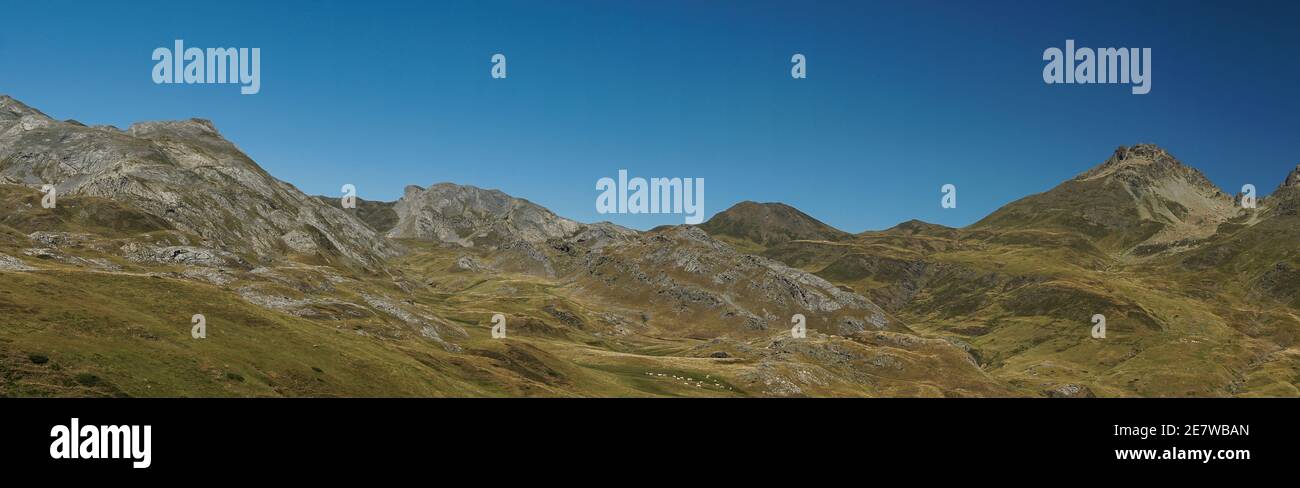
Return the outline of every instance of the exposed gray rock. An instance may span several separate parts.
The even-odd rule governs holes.
[[[204,281],[216,285],[223,286],[231,283],[235,281],[235,277],[228,272],[222,269],[206,267],[187,267],[180,273],[185,277],[190,279]]]
[[[839,322],[838,330],[841,335],[847,335],[865,330],[865,326],[862,321],[851,317],[846,317]]]
[[[28,235],[28,238],[35,242],[48,247],[52,247],[77,246],[89,240],[89,236],[84,234],[78,234],[63,232],[56,232],[36,231]]]
[[[319,319],[338,320],[371,316],[370,312],[360,305],[354,303],[332,299],[312,298],[293,298],[277,294],[265,293],[256,285],[242,286],[237,291],[238,295],[247,302],[267,309],[300,317]]]
[[[750,384],[750,388],[763,392],[767,395],[779,397],[792,397],[805,395],[803,389],[788,377],[786,373],[774,363],[765,361],[759,364],[754,368],[739,375],[739,379]]]
[[[1087,386],[1069,383],[1071,384],[1063,384],[1049,389],[1044,393],[1054,398],[1092,398],[1096,396]]]
[[[24,255],[40,259],[53,260],[62,258],[62,256],[55,250],[51,248],[31,248],[23,250]]]
[[[484,270],[485,266],[475,258],[471,256],[462,256],[457,260],[456,267],[457,270],[474,272],[480,272]]]
[[[471,186],[440,183],[425,189],[409,185],[403,196],[394,206],[399,221],[387,234],[392,237],[427,239],[470,247],[498,247],[520,241],[536,244],[543,243],[549,239],[569,237],[584,227],[577,222],[559,217],[550,211],[526,200],[512,197],[498,190],[487,190]]]
[[[272,310],[302,316],[301,310],[315,303],[309,299],[298,299],[277,295],[264,294],[255,287],[249,286],[238,289],[238,293],[242,298],[250,303]]]
[[[440,343],[445,349],[455,352],[461,350],[460,346],[447,342],[442,336],[445,331],[461,337],[468,337],[468,333],[461,327],[437,318],[413,313],[386,298],[369,294],[363,293],[361,295],[368,305],[384,313],[397,318],[407,325],[418,331],[422,336]]]
[[[868,329],[885,329],[891,325],[884,311],[860,295],[844,291],[822,278],[763,257],[743,254],[730,246],[714,239],[701,229],[691,226],[679,226],[640,234],[614,232],[606,234],[581,233],[592,238],[582,243],[571,240],[573,259],[567,262],[577,267],[560,269],[584,278],[593,278],[604,286],[665,301],[677,312],[719,309],[723,318],[737,318],[745,329],[760,330],[789,320],[788,313],[839,314],[854,316],[846,329],[837,331],[846,334]],[[758,307],[774,309],[780,313],[765,312]]]
[[[31,271],[35,269],[16,258],[5,254],[0,254],[0,271]]]
[[[124,245],[121,249],[124,257],[133,261],[213,267],[247,266],[239,257],[231,253],[192,246],[177,246],[155,247],[133,242]]]
[[[28,185],[55,184],[62,195],[99,196],[119,201],[164,219],[178,229],[201,237],[213,248],[271,258],[287,251],[340,257],[355,263],[373,265],[396,253],[398,249],[354,217],[307,196],[292,186],[270,176],[233,144],[223,138],[210,121],[200,120],[137,123],[124,132],[57,121],[7,96],[0,96],[0,178]]]
[[[65,254],[54,248],[29,248],[22,251],[24,255],[48,261],[53,261],[80,267],[91,268],[107,271],[120,271],[121,267],[114,263],[106,259],[100,258],[88,258]]]

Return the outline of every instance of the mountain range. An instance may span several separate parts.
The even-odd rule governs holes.
[[[849,234],[782,203],[741,202],[703,223],[639,231],[608,223],[580,223],[503,192],[449,183],[407,187],[398,202],[361,201],[346,210],[337,197],[310,196],[267,173],[205,120],[138,123],[125,130],[54,119],[5,95],[0,100],[0,396],[1143,396],[1300,396],[1300,165],[1252,209],[1161,148],[1146,144],[1119,148],[1101,163],[1050,190],[1017,200],[963,229],[910,220],[888,230]],[[490,329],[494,315],[505,317],[506,338],[493,339]],[[206,320],[207,338],[190,336],[195,313]],[[1090,335],[1096,313],[1106,316],[1106,337]],[[44,184],[56,185],[57,205],[42,206]],[[806,338],[791,336],[799,315],[807,326]]]

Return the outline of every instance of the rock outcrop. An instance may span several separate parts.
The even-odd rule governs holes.
[[[467,247],[499,247],[520,241],[537,244],[549,239],[567,237],[579,231],[584,226],[574,221],[559,217],[549,210],[526,200],[512,197],[498,190],[487,190],[471,186],[446,183],[439,183],[424,189],[414,186],[408,186],[403,196],[393,207],[397,214],[397,222],[387,235],[391,237],[426,239],[457,244]]]

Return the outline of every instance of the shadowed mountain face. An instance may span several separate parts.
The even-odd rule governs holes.
[[[345,210],[337,198],[307,196],[268,175],[205,121],[141,123],[127,131],[54,120],[7,97],[0,97],[0,376],[0,396],[137,396],[1203,396],[1300,395],[1295,372],[1300,371],[1300,258],[1295,243],[1300,237],[1300,167],[1256,209],[1240,209],[1198,173],[1152,145],[1121,148],[1103,164],[1044,194],[1027,197],[962,230],[911,220],[888,230],[849,235],[784,204],[741,203],[699,226],[672,226],[641,232],[606,223],[581,224],[499,191],[445,183],[408,189],[398,202],[363,201]],[[1103,340],[1089,335],[1093,314],[1105,314],[1109,331]],[[192,315],[205,315],[209,338],[189,338]],[[42,208],[40,184],[59,187],[56,207]],[[488,331],[499,314],[508,337],[495,340]],[[806,338],[791,332],[795,323],[806,324]]]
[[[340,197],[316,196],[312,198],[332,207],[341,209],[357,218],[376,232],[383,234],[392,229],[397,224],[397,215],[393,208],[393,202],[374,201],[357,198],[355,209],[344,209]]]

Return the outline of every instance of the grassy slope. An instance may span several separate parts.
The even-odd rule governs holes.
[[[106,391],[134,396],[429,395],[476,391],[474,387],[436,375],[396,344],[379,343],[344,329],[328,327],[260,309],[212,286],[180,280],[133,275],[69,271],[48,271],[27,273],[6,273],[0,284],[0,307],[6,311],[0,319],[0,341],[6,351],[23,355],[41,354],[50,358],[49,363],[6,385],[6,394],[30,395],[63,394],[70,385],[44,382],[45,370],[59,369],[69,373],[94,375]],[[190,317],[197,312],[207,316],[208,338],[199,340],[190,338]]]
[[[312,267],[277,267],[288,282],[269,281],[251,273],[236,273],[235,282],[217,285],[180,278],[183,266],[130,263],[110,252],[128,240],[171,242],[185,237],[140,215],[96,199],[61,199],[58,211],[43,211],[30,192],[10,194],[0,231],[0,252],[21,258],[37,271],[0,271],[0,395],[263,396],[737,396],[783,394],[843,396],[1033,395],[1063,383],[1080,383],[1105,396],[1296,395],[1298,354],[1292,346],[1300,320],[1284,300],[1260,300],[1260,293],[1285,294],[1285,280],[1262,291],[1257,278],[1277,263],[1257,256],[1284,251],[1284,228],[1262,226],[1220,243],[1243,257],[1214,265],[1212,273],[1174,261],[1116,259],[1071,233],[1028,229],[1001,233],[865,234],[849,242],[795,241],[753,249],[884,302],[907,304],[894,311],[912,328],[934,337],[957,338],[971,345],[984,371],[967,366],[968,357],[907,335],[824,336],[812,328],[808,341],[782,341],[780,332],[736,335],[694,316],[689,337],[657,318],[672,315],[621,296],[606,296],[576,283],[521,274],[456,270],[466,250],[405,241],[411,252],[391,263],[398,276],[358,275],[320,293],[340,302],[363,304],[362,294],[398,297],[414,310],[462,327],[468,336],[447,337],[462,349],[453,353],[375,307],[347,319],[307,318],[254,305],[238,295],[246,285],[300,299],[324,280]],[[108,260],[122,267],[117,273],[22,256],[33,228],[100,234],[94,244],[60,249],[69,256]],[[1099,342],[1088,337],[1091,313],[1107,314],[1109,338]],[[509,316],[509,339],[493,340],[487,331],[494,312]],[[208,340],[189,338],[189,317],[198,312],[208,316]]]
[[[132,263],[87,247],[66,252],[114,260],[123,270],[105,271],[24,257],[34,271],[0,271],[0,394],[11,396],[742,396],[767,393],[759,368],[816,376],[818,385],[804,385],[803,394],[846,396],[881,395],[939,395],[951,388],[923,373],[965,360],[945,350],[861,343],[821,335],[809,342],[813,349],[793,351],[815,362],[819,347],[850,348],[868,358],[890,358],[915,367],[852,377],[849,371],[828,369],[802,361],[771,361],[739,350],[763,350],[772,337],[709,341],[656,334],[618,333],[604,318],[611,308],[600,300],[557,283],[525,275],[451,272],[460,251],[408,242],[416,250],[395,264],[407,267],[403,279],[431,283],[406,295],[420,310],[462,326],[469,336],[453,339],[462,349],[452,353],[377,313],[341,320],[305,318],[256,306],[237,294],[248,284],[300,299],[292,286],[275,286],[241,274],[234,283],[215,285],[180,278],[181,266]],[[403,293],[389,280],[370,277],[334,290],[332,298],[357,303],[359,294]],[[968,394],[1010,394],[970,367],[956,374]],[[0,251],[10,256],[23,256],[25,232],[5,226]],[[508,340],[490,339],[487,320],[495,312],[510,316]],[[189,318],[197,312],[207,316],[208,338],[191,339]],[[278,269],[281,276],[310,275],[310,268]],[[711,352],[732,350],[732,358],[713,358]]]
[[[1245,286],[1252,274],[1216,273],[1185,269],[1174,262],[1129,262],[1094,248],[1086,239],[1068,231],[1020,230],[1009,232],[963,232],[960,239],[869,233],[850,244],[800,243],[763,249],[767,256],[813,271],[840,285],[864,293],[880,303],[899,303],[896,313],[913,328],[928,334],[960,338],[975,347],[987,372],[1018,387],[1036,390],[1067,382],[1089,385],[1100,396],[1185,396],[1270,395],[1297,396],[1296,351],[1287,349],[1300,325],[1294,313],[1274,300],[1261,300]],[[1089,337],[1094,312],[1108,316],[1108,335],[1104,341]],[[1268,332],[1250,332],[1244,323],[1255,323]],[[1211,282],[1208,289],[1188,285]],[[1275,237],[1263,241],[1273,246],[1280,240]],[[1279,255],[1259,248],[1254,244],[1260,254]]]

